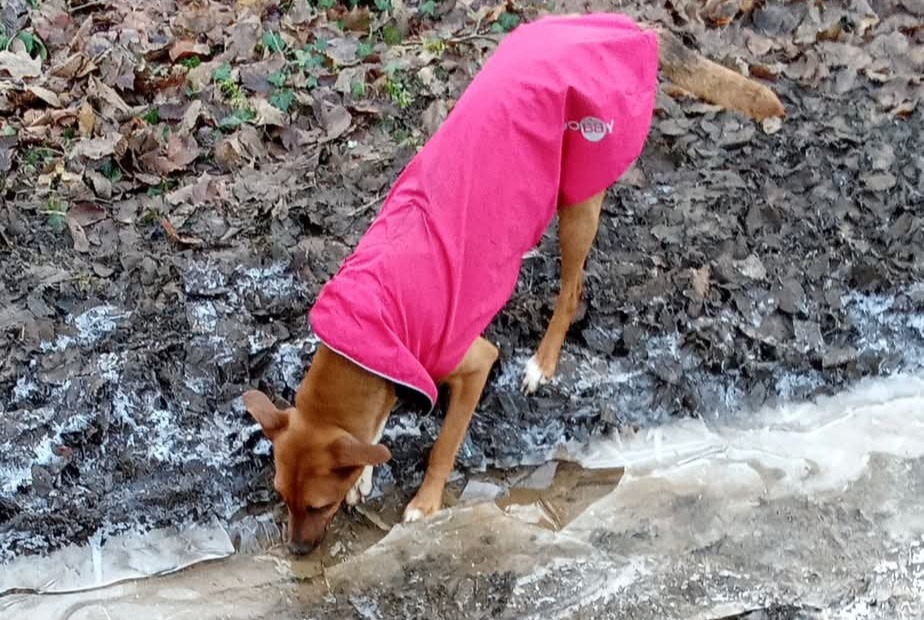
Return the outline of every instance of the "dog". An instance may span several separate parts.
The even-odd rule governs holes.
[[[370,494],[372,468],[389,460],[391,452],[378,442],[400,392],[409,390],[435,404],[438,384],[448,387],[449,401],[444,423],[431,450],[423,482],[403,513],[405,522],[424,519],[440,509],[444,488],[499,350],[481,335],[513,293],[524,254],[535,246],[558,213],[561,268],[561,289],[544,335],[524,371],[523,388],[529,394],[554,377],[564,339],[581,300],[584,263],[596,235],[605,192],[641,154],[652,120],[659,68],[680,87],[701,98],[759,120],[786,114],[772,91],[689,50],[670,34],[644,29],[624,15],[613,14],[543,17],[508,33],[466,89],[448,117],[399,176],[370,227],[337,272],[323,287],[308,317],[320,342],[291,407],[279,410],[264,393],[252,390],[242,395],[245,406],[274,446],[275,489],[288,506],[288,549],[295,554],[309,553],[323,538],[328,525],[342,503],[355,504]]]

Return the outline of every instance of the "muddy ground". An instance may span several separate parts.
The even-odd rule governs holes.
[[[253,386],[290,399],[314,348],[305,316],[315,295],[365,229],[389,184],[438,122],[504,31],[544,10],[616,9],[670,27],[713,59],[770,80],[789,111],[781,126],[759,125],[663,90],[643,158],[606,199],[606,216],[587,266],[586,308],[569,334],[559,380],[528,399],[517,392],[520,369],[550,315],[558,280],[554,231],[525,265],[517,293],[488,331],[503,352],[459,459],[461,473],[541,462],[558,446],[629,426],[655,425],[673,416],[708,416],[831,392],[859,378],[920,367],[924,356],[922,191],[924,172],[920,75],[924,72],[924,6],[918,0],[744,5],[710,2],[561,3],[551,7],[513,3],[496,7],[461,1],[322,11],[303,2],[149,3],[139,6],[8,1],[0,15],[12,51],[0,56],[0,158],[0,560],[123,530],[195,521],[233,522],[274,509],[269,449],[237,398]],[[442,414],[404,406],[384,437],[396,459],[378,472],[378,489],[412,489]]]

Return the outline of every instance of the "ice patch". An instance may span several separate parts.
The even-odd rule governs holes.
[[[236,271],[241,276],[237,282],[239,291],[257,292],[269,297],[283,298],[290,297],[299,292],[300,288],[293,275],[288,270],[288,266],[280,261],[264,267],[241,268]]]
[[[19,376],[13,390],[14,402],[20,402],[26,400],[38,391],[38,387],[32,379],[25,376]]]
[[[190,304],[187,315],[191,331],[198,334],[208,334],[212,333],[216,330],[218,322],[218,312],[214,303],[209,300]]]

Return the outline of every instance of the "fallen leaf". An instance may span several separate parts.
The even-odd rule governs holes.
[[[710,278],[711,270],[708,264],[698,269],[692,269],[690,270],[692,278],[691,279],[692,287],[699,297],[703,299],[707,296],[710,288]]]
[[[85,173],[85,177],[90,183],[95,194],[100,197],[106,199],[111,199],[113,190],[112,183],[106,176],[95,170],[87,170]]]
[[[215,178],[205,172],[194,183],[188,184],[180,188],[169,193],[165,197],[167,202],[172,205],[178,205],[184,203],[196,205],[208,202],[214,192],[212,191],[212,182]]]
[[[195,246],[199,246],[204,244],[203,240],[193,236],[183,235],[179,234],[173,224],[167,218],[163,218],[161,223],[168,237],[173,241],[182,245]]]
[[[68,79],[83,78],[97,69],[96,64],[82,53],[75,53],[52,66],[50,70],[51,75]]]
[[[197,42],[193,40],[183,39],[175,42],[171,47],[169,53],[170,58],[174,62],[194,56],[209,56],[211,51],[209,45]]]
[[[38,86],[28,86],[26,90],[46,103],[54,107],[59,108],[62,106],[61,102],[57,94],[46,88]]]
[[[94,160],[98,160],[111,155],[115,154],[120,150],[124,151],[124,137],[117,132],[113,132],[108,135],[96,138],[83,138],[75,142],[67,156],[72,159],[83,157]]]
[[[225,43],[225,54],[228,60],[248,60],[253,57],[257,42],[262,34],[262,25],[258,16],[251,14],[236,23],[229,29]]]
[[[355,6],[348,12],[342,16],[342,22],[345,30],[364,33],[369,31],[370,23],[370,11],[368,7],[364,6]]]
[[[445,101],[441,99],[435,99],[424,111],[421,116],[421,122],[424,130],[427,135],[433,135],[448,115],[448,108]]]
[[[72,238],[75,251],[82,253],[87,253],[90,249],[90,245],[83,227],[68,213],[66,220],[68,228]]]
[[[85,137],[89,136],[93,133],[96,123],[96,116],[92,107],[88,102],[84,101],[78,109],[78,129],[81,136]]]
[[[91,77],[87,90],[88,95],[97,99],[100,104],[106,106],[112,110],[105,110],[104,116],[113,116],[112,111],[122,114],[127,114],[131,112],[131,109],[118,93],[112,88],[95,77]]]
[[[861,179],[865,186],[872,191],[883,191],[891,189],[896,185],[897,181],[896,177],[890,173],[886,172],[884,173],[870,174],[862,176]]]
[[[199,119],[202,115],[203,109],[203,102],[197,99],[190,103],[183,116],[179,129],[180,133],[192,133],[196,127]]]
[[[34,77],[38,77],[41,73],[41,67],[42,63],[40,58],[31,58],[26,52],[16,53],[6,50],[0,51],[0,72],[6,71],[13,79],[21,79]]]
[[[146,155],[141,158],[153,170],[164,176],[181,169],[192,163],[200,155],[200,149],[194,137],[189,135],[172,134],[169,138],[163,155]]]
[[[272,125],[282,127],[286,125],[286,114],[274,106],[264,99],[257,98],[251,101],[256,115],[253,121],[255,125],[260,126]]]
[[[332,60],[338,65],[343,65],[355,62],[357,58],[357,53],[359,46],[358,40],[340,37],[329,40],[324,52],[327,57]]]
[[[324,142],[335,140],[344,134],[350,127],[352,123],[352,117],[343,105],[336,104],[323,100],[317,100],[315,110],[318,120],[326,134]]]
[[[94,203],[86,202],[82,202],[76,204],[68,210],[68,217],[71,218],[81,226],[86,227],[101,221],[107,217],[107,211]]]

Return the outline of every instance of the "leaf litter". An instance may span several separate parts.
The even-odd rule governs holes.
[[[243,390],[259,386],[289,400],[317,343],[305,321],[310,302],[360,237],[396,174],[437,127],[503,33],[546,10],[537,2],[276,2],[272,0],[77,4],[51,0],[36,3],[8,2],[0,16],[7,44],[0,54],[0,185],[0,300],[0,558],[37,553],[126,529],[219,519],[227,524],[273,505],[270,456],[238,399]],[[829,393],[862,377],[918,368],[924,359],[922,192],[922,37],[920,6],[912,2],[737,3],[676,1],[630,2],[620,9],[681,35],[701,52],[733,69],[770,81],[791,112],[784,122],[759,125],[696,101],[664,82],[647,148],[637,165],[611,193],[597,243],[588,261],[585,305],[568,338],[558,379],[533,398],[518,394],[518,376],[551,313],[559,275],[554,231],[526,261],[518,291],[488,331],[503,353],[459,457],[461,473],[543,462],[560,446],[627,426],[656,424],[672,416],[704,416]],[[377,473],[377,490],[409,491],[418,482],[442,409],[427,416],[408,403],[385,432],[396,459]],[[569,0],[557,12],[587,10]]]

